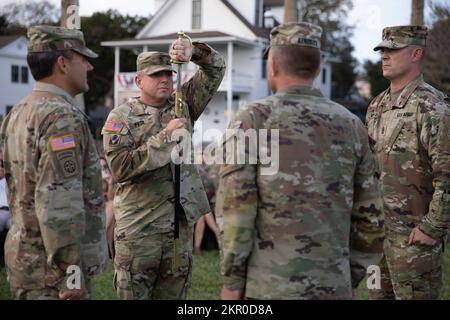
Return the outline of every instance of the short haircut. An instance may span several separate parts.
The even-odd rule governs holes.
[[[412,50],[418,49],[422,49],[422,55],[421,62],[422,60],[422,63],[425,58],[426,52],[426,48],[425,46],[417,45],[411,45],[408,47]]]
[[[321,60],[321,55],[320,50],[316,48],[293,45],[286,45],[284,46],[275,46],[270,49],[273,50],[272,54],[278,63],[283,73],[287,75],[299,77],[306,79],[313,79],[317,74],[318,69],[319,71]]]
[[[58,58],[61,56],[71,61],[74,56],[74,52],[70,50],[56,50],[58,51],[48,52],[28,53],[27,58],[27,62],[34,79],[37,81],[49,76],[53,73],[53,67]]]

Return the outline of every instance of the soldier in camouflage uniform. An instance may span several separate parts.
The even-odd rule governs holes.
[[[351,299],[353,291],[364,277],[368,266],[379,263],[384,235],[382,202],[378,191],[374,160],[369,148],[367,132],[361,121],[346,109],[324,97],[319,90],[312,88],[313,81],[319,72],[321,27],[307,23],[291,23],[278,26],[271,30],[268,58],[268,83],[274,95],[250,104],[231,121],[229,128],[279,130],[279,171],[271,175],[263,175],[259,156],[256,165],[227,163],[221,166],[216,212],[223,222],[221,240],[221,264],[223,280],[222,299],[240,299],[245,297],[255,299]],[[231,158],[235,158],[237,145],[235,141],[225,141],[224,149],[229,142],[232,147]]]
[[[78,108],[74,96],[88,90],[87,72],[93,69],[87,58],[96,58],[97,54],[85,47],[83,35],[80,31],[48,26],[36,26],[28,29],[28,63],[36,83],[33,91],[16,105],[5,119],[0,131],[0,147],[4,153],[4,166],[8,188],[8,199],[12,215],[12,224],[7,237],[5,257],[9,281],[14,299],[80,299],[88,296],[89,278],[103,270],[107,260],[107,250],[104,228],[104,212],[101,175],[98,153],[88,126],[86,115]],[[80,289],[74,289],[67,284],[71,274],[66,274],[66,268],[74,265],[82,269]]]
[[[118,185],[114,200],[114,209],[116,221],[115,236],[115,277],[114,282],[118,296],[122,299],[184,299],[190,283],[192,262],[192,249],[193,227],[197,219],[202,215],[210,211],[207,199],[195,164],[182,164],[181,203],[185,213],[179,218],[180,242],[180,265],[178,270],[172,270],[172,260],[174,256],[174,165],[171,159],[171,154],[177,143],[170,138],[175,129],[185,127],[191,134],[194,123],[199,117],[218,88],[223,78],[225,67],[224,60],[216,51],[206,44],[198,42],[192,45],[192,61],[200,67],[195,76],[182,86],[184,113],[185,118],[175,119],[175,97],[173,91],[171,58],[178,61],[186,61],[185,50],[190,48],[178,40],[171,45],[170,54],[158,52],[145,52],[138,55],[136,82],[141,91],[141,96],[130,100],[112,110],[103,129],[105,154],[112,174]]]
[[[372,299],[437,299],[442,285],[441,271],[443,246],[450,216],[450,114],[448,97],[423,81],[420,68],[426,44],[427,28],[422,26],[386,27],[383,31],[383,41],[373,50],[381,50],[383,76],[391,81],[390,87],[371,102],[367,112],[367,125],[372,147],[377,159],[380,176],[380,188],[383,198],[386,217],[386,238],[384,248],[384,256],[381,264],[382,276],[382,289],[369,291]]]

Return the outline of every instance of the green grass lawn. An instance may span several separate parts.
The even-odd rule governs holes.
[[[215,300],[219,299],[221,280],[219,272],[219,253],[215,250],[210,251],[203,251],[203,256],[194,256],[194,261],[192,283],[188,296],[188,300]],[[93,280],[92,285],[92,297],[97,300],[110,299],[118,299],[112,286],[113,271],[111,267],[108,271]],[[444,286],[441,295],[441,299],[450,300],[450,252],[448,249],[445,254],[444,271]],[[0,268],[0,300],[10,299],[9,288],[7,281],[4,268]],[[358,299],[363,300],[367,299],[368,294],[364,280],[361,284],[358,293]]]

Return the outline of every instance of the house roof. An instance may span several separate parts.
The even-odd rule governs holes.
[[[11,43],[22,36],[18,35],[14,35],[12,36],[0,36],[0,49]]]
[[[232,37],[229,34],[217,31],[205,31],[203,32],[189,32],[189,35],[194,41],[199,38],[214,37]],[[147,39],[156,40],[161,40],[166,39],[172,41],[178,37],[178,33],[172,33],[164,35],[148,38],[141,38],[141,40]]]
[[[262,28],[255,26],[246,19],[229,1],[225,0],[219,0],[244,24],[244,25],[252,31],[256,36],[268,39],[269,38],[270,30]],[[142,35],[145,34],[150,27],[158,18],[160,14],[161,14],[171,6],[175,0],[169,0],[171,1],[166,1],[163,5],[147,24],[136,37],[136,39],[141,39]]]
[[[265,28],[257,27],[250,23],[233,5],[231,5],[229,1],[225,0],[221,0],[222,3],[229,8],[232,13],[236,15],[237,18],[242,22],[256,35],[260,37],[267,38],[269,38],[270,32],[271,31]]]
[[[134,47],[139,46],[152,45],[156,45],[171,44],[178,36],[177,32],[153,37],[143,38],[136,38],[105,41],[100,44],[103,46]],[[225,33],[218,31],[204,31],[200,32],[189,32],[190,38],[194,41],[201,41],[211,43],[225,43],[230,41],[246,46],[252,46],[255,44],[253,42],[246,39],[241,38]]]

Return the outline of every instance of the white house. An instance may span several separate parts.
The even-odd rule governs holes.
[[[216,94],[198,122],[194,136],[194,141],[198,141],[203,136],[203,140],[214,140],[216,136],[205,136],[205,131],[209,129],[216,129],[215,133],[224,132],[230,118],[237,110],[248,102],[266,96],[270,93],[266,78],[266,63],[263,57],[264,50],[268,44],[268,39],[270,28],[268,21],[264,21],[264,12],[271,10],[278,12],[283,6],[284,1],[252,0],[156,0],[157,11],[149,22],[134,39],[102,42],[102,45],[115,48],[115,107],[121,103],[129,97],[139,95],[134,83],[134,73],[120,73],[120,50],[127,49],[142,51],[167,51],[169,46],[177,37],[177,32],[181,30],[190,36],[193,41],[203,41],[211,45],[225,57],[227,65],[226,75]],[[331,70],[330,65],[326,63],[323,67],[324,73],[320,75],[316,81],[317,87],[321,89],[325,95],[330,96],[331,90]],[[191,62],[185,69],[183,76],[185,81],[195,72],[196,68]]]
[[[0,115],[5,116],[10,109],[31,91],[34,85],[34,80],[28,68],[26,59],[27,51],[27,40],[25,36],[0,36]]]

